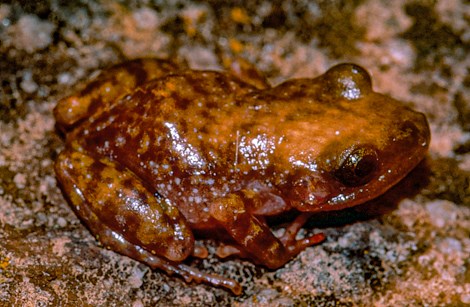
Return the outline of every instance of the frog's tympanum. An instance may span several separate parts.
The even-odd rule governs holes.
[[[118,65],[104,71],[77,94],[61,100],[54,111],[58,126],[66,135],[66,148],[58,157],[55,166],[58,179],[75,212],[104,246],[168,273],[180,275],[187,281],[193,280],[227,288],[239,295],[242,287],[232,279],[201,272],[183,262],[190,256],[204,257],[208,251],[202,246],[195,247],[194,234],[203,233],[219,240],[218,256],[239,256],[272,269],[280,267],[306,248],[324,240],[323,233],[296,239],[297,232],[313,212],[336,210],[357,205],[381,195],[400,180],[421,161],[429,146],[430,134],[425,116],[408,108],[398,101],[373,91],[369,74],[362,68],[353,64],[336,65],[318,78],[293,79],[271,88],[263,77],[252,76],[244,81],[241,74],[185,69],[165,60],[140,59]],[[298,213],[279,238],[266,222],[266,217],[287,214]]]

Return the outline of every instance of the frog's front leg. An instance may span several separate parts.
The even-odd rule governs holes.
[[[323,234],[316,234],[301,240],[295,240],[295,236],[297,232],[306,220],[307,216],[301,215],[286,229],[286,233],[282,238],[277,238],[262,218],[256,217],[245,205],[242,197],[237,194],[231,194],[226,197],[215,201],[211,204],[210,209],[211,216],[226,230],[239,246],[225,246],[226,249],[220,253],[226,255],[235,254],[252,259],[256,262],[264,265],[272,269],[278,268],[286,263],[304,249],[309,246],[322,242],[325,239]]]
[[[69,149],[61,153],[56,161],[55,168],[60,183],[74,210],[91,231],[105,246],[120,253],[147,264],[153,268],[159,268],[170,274],[178,274],[188,281],[194,280],[228,288],[238,295],[241,291],[241,286],[236,282],[229,279],[200,272],[180,262],[186,259],[194,251],[194,238],[192,232],[183,216],[179,213],[178,209],[167,200],[153,195],[132,172],[123,166],[106,158],[98,160],[86,154]]]

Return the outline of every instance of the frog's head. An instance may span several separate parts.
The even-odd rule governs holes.
[[[316,99],[309,99],[306,112],[313,114],[307,120],[304,115],[302,124],[296,123],[297,132],[290,133],[290,140],[295,140],[290,145],[290,162],[296,170],[289,185],[289,192],[292,205],[302,211],[334,210],[352,206],[365,202],[382,194],[408,174],[423,158],[427,151],[430,140],[429,126],[424,115],[405,106],[401,102],[373,91],[369,74],[361,67],[351,64],[341,64],[332,68],[319,78],[311,80],[315,85],[316,91],[311,93]]]

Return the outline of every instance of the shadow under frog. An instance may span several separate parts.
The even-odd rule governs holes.
[[[53,110],[58,126],[66,135],[66,149],[56,158],[55,169],[59,182],[73,209],[90,230],[106,247],[171,274],[181,275],[188,283],[192,280],[230,289],[235,295],[243,292],[240,284],[231,279],[198,271],[183,263],[188,256],[205,257],[208,250],[194,245],[194,232],[201,232],[223,238],[216,254],[221,257],[239,256],[272,269],[279,268],[306,248],[324,240],[324,234],[316,234],[297,240],[296,235],[312,214],[352,207],[378,197],[407,175],[423,158],[429,145],[430,131],[425,117],[391,98],[373,91],[369,74],[362,68],[353,64],[336,65],[318,78],[292,79],[272,88],[261,76],[251,74],[245,83],[242,73],[236,75],[223,72],[189,70],[168,61],[156,59],[139,59],[120,64],[105,70],[76,94],[62,99]],[[266,220],[292,212],[298,213],[280,238],[274,235]]]

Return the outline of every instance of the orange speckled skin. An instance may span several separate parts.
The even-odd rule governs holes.
[[[54,111],[58,125],[67,135],[67,145],[56,161],[56,173],[64,191],[77,214],[104,245],[156,268],[181,275],[188,281],[194,280],[228,288],[237,294],[241,293],[241,286],[231,279],[202,273],[182,263],[189,255],[205,255],[204,248],[194,248],[193,231],[223,232],[229,245],[219,247],[219,256],[238,255],[271,268],[280,267],[305,248],[322,241],[325,237],[320,233],[301,240],[295,240],[296,234],[312,212],[341,209],[359,204],[379,196],[404,177],[424,156],[428,148],[430,133],[425,117],[391,98],[373,91],[368,73],[358,65],[338,64],[316,79],[293,79],[271,88],[261,76],[251,75],[248,82],[241,81],[242,72],[236,76],[229,73],[183,69],[168,61],[153,59],[140,59],[118,65],[106,70],[79,93],[61,100]],[[275,237],[263,218],[295,210],[300,213],[280,239]]]

